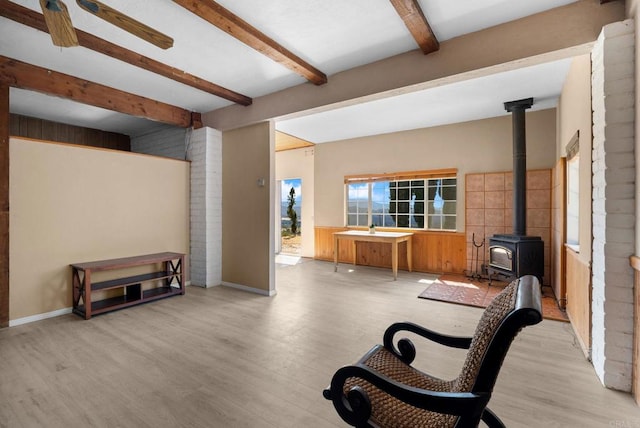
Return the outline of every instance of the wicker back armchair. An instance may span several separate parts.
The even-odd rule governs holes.
[[[515,280],[496,297],[485,310],[479,322],[473,337],[458,337],[443,335],[412,323],[395,323],[384,332],[383,345],[376,345],[355,364],[340,368],[334,375],[330,385],[323,393],[325,398],[332,401],[338,413],[348,424],[358,427],[412,428],[427,427],[477,427],[481,419],[490,427],[505,427],[499,418],[487,408],[500,368],[513,339],[523,327],[539,323],[542,319],[540,283],[536,277],[528,275]],[[442,380],[422,372],[411,366],[415,356],[415,347],[409,339],[403,338],[394,346],[394,336],[401,331],[408,331],[449,347],[469,349],[459,376],[452,380]]]

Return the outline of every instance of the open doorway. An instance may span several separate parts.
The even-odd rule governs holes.
[[[302,181],[300,178],[282,180],[281,184],[280,217],[281,240],[280,253],[284,254],[301,255],[302,207]]]

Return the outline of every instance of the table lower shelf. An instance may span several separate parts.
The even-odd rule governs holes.
[[[169,286],[162,286],[142,291],[142,297],[139,295],[123,295],[91,302],[91,315],[95,315],[116,310],[135,305],[146,303],[151,301],[182,294],[184,294],[182,289]],[[85,305],[80,305],[73,309],[73,313],[83,316],[84,318],[86,314]]]

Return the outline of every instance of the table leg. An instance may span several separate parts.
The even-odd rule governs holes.
[[[335,235],[334,238],[334,272],[337,272],[338,264],[338,250],[339,248],[338,243],[338,239]]]
[[[392,245],[392,268],[394,280],[398,279],[397,278],[398,262],[398,242],[393,240]]]
[[[408,237],[410,238],[406,241],[407,251],[407,259],[409,272],[412,272],[412,237]]]

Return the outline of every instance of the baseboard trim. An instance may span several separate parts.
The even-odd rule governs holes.
[[[45,313],[24,317],[9,321],[9,327],[13,327],[34,322],[72,313],[72,307],[69,307]],[[191,281],[186,281],[184,286],[191,286]]]
[[[265,290],[234,283],[225,281],[222,281],[221,285],[232,288],[238,289],[244,291],[271,297],[275,296],[277,294],[276,290]]]
[[[72,308],[70,307],[49,312],[25,317],[12,320],[9,321],[9,327],[13,327],[34,322],[72,313]]]

